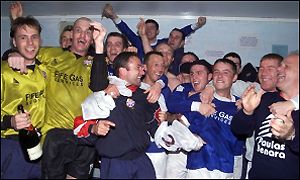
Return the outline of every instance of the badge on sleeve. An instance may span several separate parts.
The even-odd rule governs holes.
[[[93,62],[94,57],[92,56],[88,56],[86,57],[88,58],[83,61],[84,65],[91,66]]]

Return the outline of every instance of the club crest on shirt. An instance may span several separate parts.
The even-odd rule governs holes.
[[[91,66],[94,58],[93,56],[88,56],[86,57],[88,58],[83,61],[84,65]]]
[[[129,97],[126,101],[126,106],[133,109],[134,105],[135,105],[135,101],[130,98]]]

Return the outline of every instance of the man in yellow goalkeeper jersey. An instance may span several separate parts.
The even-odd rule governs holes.
[[[36,65],[40,64],[35,59],[40,47],[41,39],[40,34],[42,29],[39,22],[34,18],[29,16],[27,17],[20,17],[13,21],[12,23],[10,35],[14,46],[18,51],[23,59],[28,71],[26,75],[9,67],[7,61],[2,61],[1,64],[1,179],[37,179],[41,178],[41,172],[40,161],[36,160],[33,162],[26,160],[21,148],[18,136],[19,130],[29,127],[31,123],[36,128],[41,129],[44,123],[46,96],[46,83],[43,71]],[[26,113],[17,113],[17,107],[20,103],[24,108]],[[31,151],[36,149],[41,150],[39,145],[38,145],[31,149]]]

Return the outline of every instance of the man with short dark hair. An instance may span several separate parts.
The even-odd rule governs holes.
[[[260,67],[258,73],[258,78],[262,89],[267,92],[276,92],[277,90],[276,85],[278,77],[278,68],[281,64],[283,57],[277,54],[273,53],[270,53],[263,56],[260,61]],[[253,155],[254,145],[255,140],[254,139],[254,134],[252,134],[252,136],[247,138],[246,141],[246,151],[244,156],[243,169],[242,176],[246,176],[247,180],[249,171],[251,168],[252,159]]]
[[[150,179],[156,179],[155,171],[149,157],[145,154],[150,142],[148,131],[153,137],[158,125],[158,120],[155,115],[155,113],[159,107],[157,103],[149,103],[147,100],[147,94],[139,87],[141,83],[141,78],[144,74],[144,68],[137,54],[132,52],[122,52],[115,58],[113,66],[115,71],[114,73],[121,81],[125,83],[125,88],[131,92],[130,95],[121,95],[114,99],[115,107],[110,112],[108,119],[112,122],[114,127],[110,127],[104,137],[98,137],[101,133],[99,134],[100,129],[98,127],[102,120],[101,119],[96,123],[91,125],[88,129],[89,135],[84,139],[82,141],[95,146],[99,156],[101,156],[101,165],[100,172],[101,179],[141,179],[145,178]]]
[[[207,83],[211,80],[212,76],[212,66],[207,61],[202,59],[203,60],[198,60],[188,64],[189,75],[190,81],[189,83],[183,83],[177,86],[168,98],[166,99],[169,112],[172,113],[177,113],[184,114],[192,111],[196,111],[204,115],[206,110],[210,111],[210,113],[213,113],[214,108],[210,105],[201,104],[199,94],[205,87]],[[172,178],[176,179],[186,178],[187,172],[186,164],[187,162],[187,152],[182,150],[175,152],[169,152],[168,154],[166,176],[168,178]]]
[[[104,46],[104,51],[106,55],[106,61],[108,65],[108,72],[111,77],[113,74],[113,70],[112,65],[116,56],[127,49],[129,45],[127,38],[122,34],[118,32],[111,32],[107,35],[106,40]]]
[[[231,88],[232,84],[237,78],[237,69],[235,64],[231,61],[227,59],[219,59],[215,61],[213,68],[213,82],[215,89],[214,98],[212,102],[215,106],[215,113],[208,116],[205,116],[196,112],[192,112],[185,114],[190,123],[189,129],[194,133],[201,137],[206,143],[199,151],[192,151],[187,154],[187,170],[188,168],[187,178],[231,178],[235,177],[235,169],[236,158],[241,157],[243,153],[243,149],[244,141],[241,140],[232,133],[230,127],[231,121],[233,116],[237,111],[236,100],[239,98],[231,94]]]

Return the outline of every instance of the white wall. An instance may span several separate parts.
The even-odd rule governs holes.
[[[207,17],[207,24],[186,39],[186,43],[185,50],[195,52],[199,57],[207,60],[212,63],[219,58],[230,51],[234,51],[240,54],[244,65],[249,62],[256,66],[259,66],[259,61],[262,56],[268,53],[274,52],[281,53],[284,57],[288,52],[299,49],[299,20],[283,19],[235,18],[213,17]],[[36,16],[43,28],[42,34],[43,46],[59,46],[58,40],[61,21],[74,21],[80,16],[70,16]],[[144,18],[152,18],[158,21],[160,25],[160,31],[159,38],[168,37],[169,31],[175,27],[181,28],[188,24],[195,23],[198,17],[160,16],[148,16]],[[9,19],[5,17],[1,17],[1,56],[9,46],[9,33],[10,23]],[[105,18],[101,21],[100,16],[87,16],[87,17],[100,22],[107,28],[108,32],[114,31],[118,31],[111,20]],[[136,30],[136,25],[140,16],[129,16],[120,16],[132,29]]]

